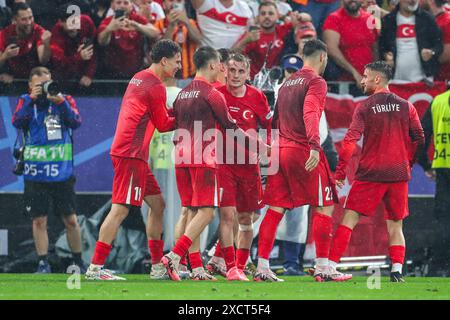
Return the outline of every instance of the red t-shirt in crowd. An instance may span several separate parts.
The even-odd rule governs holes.
[[[175,148],[175,167],[207,167],[216,168],[217,163],[216,154],[216,142],[220,127],[227,129],[231,129],[238,130],[236,123],[231,117],[228,110],[224,96],[218,91],[205,79],[197,76],[192,82],[179,93],[174,103],[173,109],[176,120],[176,128],[174,140]]]
[[[287,24],[277,25],[274,33],[265,33],[261,31],[261,35],[259,40],[249,43],[245,48],[243,52],[251,59],[251,63],[250,75],[252,79],[261,69],[263,65],[269,46],[270,42],[272,42],[272,46],[270,50],[268,58],[266,67],[270,68],[275,65],[279,65],[281,57],[285,44],[284,39],[290,31],[293,26],[289,23]]]
[[[374,61],[372,45],[377,41],[378,35],[377,29],[375,27],[373,30],[369,29],[367,21],[371,15],[371,14],[361,9],[359,17],[351,17],[343,7],[328,16],[324,23],[323,30],[332,30],[340,34],[340,38],[339,47],[347,61],[362,75],[363,75],[365,65]],[[354,79],[351,74],[344,72],[344,74],[340,76],[339,80],[344,81],[353,81]]]
[[[139,32],[135,30],[126,30],[120,29],[112,33],[109,45],[103,48],[103,52],[102,63],[109,74],[113,74],[122,77],[130,77],[142,68],[144,57],[144,36]],[[144,25],[148,24],[147,19],[132,11],[128,20],[132,20]],[[107,27],[113,18],[112,16],[103,20],[98,29],[99,35]]]
[[[273,121],[275,122],[275,128],[279,129],[280,141],[279,143],[280,147],[298,147],[299,145],[308,146],[312,149],[316,150],[320,150],[319,121],[324,108],[327,91],[327,85],[324,79],[318,75],[315,71],[308,67],[304,66],[285,81],[279,90]]]
[[[443,45],[450,44],[450,13],[448,12],[444,12],[436,16],[436,22],[441,30],[442,33]],[[446,81],[450,80],[450,62],[441,65],[438,73],[435,80],[440,81]]]
[[[169,117],[166,102],[166,88],[156,74],[149,69],[146,69],[136,73],[129,83],[127,89],[123,98],[113,143],[110,154],[114,156],[129,158],[137,158],[147,162],[149,157],[149,146],[155,127],[161,132],[166,132],[174,129],[175,121],[174,117]]]
[[[90,60],[83,60],[78,51],[79,46],[86,41],[90,41],[90,43],[95,44],[96,30],[94,23],[90,17],[86,15],[80,15],[80,26],[81,28],[75,38],[69,37],[64,31],[61,22],[57,23],[52,30],[52,34],[51,43],[53,72],[56,78],[64,79],[79,78],[86,76],[93,79],[96,69],[96,56],[94,50],[94,54]]]
[[[410,152],[412,148],[411,142],[424,144],[424,133],[415,107],[409,102],[386,90],[383,90],[372,95],[357,107],[354,113],[350,127],[343,141],[335,176],[336,180],[343,180],[345,176],[345,167],[352,155],[357,142],[363,137],[362,153],[356,175],[356,179],[362,181],[385,182],[393,182],[408,181],[410,177]]]
[[[270,135],[272,115],[270,109],[267,99],[263,92],[253,86],[245,85],[246,89],[245,95],[242,97],[235,97],[229,92],[226,85],[224,85],[216,89],[224,95],[230,115],[236,122],[238,126],[249,134],[252,134],[247,130],[254,130],[254,134],[259,127],[268,131],[268,144],[270,144]],[[234,160],[233,164],[237,164],[238,157],[237,156],[241,151],[245,156],[245,163],[256,164],[257,163],[257,154],[255,153],[249,154],[248,146],[245,149],[235,141],[234,146]],[[224,152],[226,152],[226,143],[224,143]],[[224,163],[227,162],[225,156],[223,159]]]
[[[28,79],[31,69],[40,65],[37,50],[38,47],[43,44],[41,39],[42,35],[46,30],[39,25],[34,23],[33,29],[29,36],[24,39],[18,38],[16,31],[16,25],[12,24],[0,31],[0,50],[1,52],[5,51],[6,47],[11,44],[13,39],[15,39],[15,43],[20,47],[19,55],[13,58],[7,60],[5,65],[7,68],[7,72],[17,78],[24,78]]]

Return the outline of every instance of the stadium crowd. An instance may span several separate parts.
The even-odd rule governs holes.
[[[433,80],[444,81],[449,78],[450,66],[450,8],[446,0],[393,0],[385,1],[363,0],[269,0],[265,1],[247,0],[55,0],[0,0],[0,82],[10,83],[16,78],[25,79],[34,66],[45,66],[51,69],[55,79],[76,80],[81,87],[89,87],[94,79],[127,79],[150,63],[149,53],[154,43],[161,38],[172,39],[182,47],[182,69],[176,77],[182,79],[192,78],[195,73],[192,57],[196,47],[208,45],[216,49],[225,48],[248,55],[251,60],[251,78],[260,71],[264,63],[266,68],[280,65],[282,57],[287,54],[298,54],[301,43],[313,37],[322,38],[329,48],[331,60],[325,73],[326,81],[355,81],[359,87],[364,65],[380,58],[395,66],[394,79],[413,82],[424,81],[430,84]]]

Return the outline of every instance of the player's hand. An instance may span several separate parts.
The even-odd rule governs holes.
[[[335,183],[336,181],[336,186],[339,186],[337,187],[342,188],[344,185],[344,181],[342,180],[336,180]]]
[[[432,58],[435,54],[435,52],[433,50],[424,48],[424,49],[421,50],[421,55],[422,59],[426,62],[432,59]]]
[[[83,49],[84,45],[81,45],[78,47],[78,51],[82,59],[86,61],[91,59],[92,58],[94,51],[92,43],[91,45],[90,45]]]
[[[30,98],[33,100],[36,100],[42,93],[42,86],[40,85],[35,85],[32,89],[30,94]]]
[[[45,46],[49,46],[50,44],[51,37],[52,35],[50,31],[47,30],[42,34],[41,39],[42,41]]]
[[[88,87],[92,84],[92,80],[91,78],[87,76],[83,76],[80,80],[79,84],[84,87]]]
[[[314,170],[317,166],[319,162],[320,158],[320,156],[319,151],[315,150],[311,150],[310,152],[310,156],[305,165],[305,169],[309,172]]]
[[[434,181],[436,180],[436,171],[432,169],[425,171],[425,175],[430,179]]]
[[[15,57],[19,55],[20,47],[15,44],[11,44],[6,47],[4,53],[3,51],[2,55],[4,59],[9,59]]]
[[[12,75],[5,73],[1,74],[0,75],[0,82],[7,84],[11,84],[13,82],[14,78]]]

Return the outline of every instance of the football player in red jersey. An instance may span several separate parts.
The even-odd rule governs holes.
[[[332,228],[332,215],[334,204],[337,200],[334,184],[326,158],[320,145],[319,128],[319,120],[324,108],[327,91],[327,84],[321,76],[327,64],[327,46],[319,40],[311,40],[305,43],[303,52],[304,66],[285,81],[279,91],[273,119],[274,128],[279,130],[279,169],[276,174],[268,176],[267,184],[264,196],[265,203],[270,206],[260,226],[258,248],[258,266],[253,280],[275,282],[282,281],[269,269],[269,256],[274,243],[277,228],[286,210],[309,204],[312,208],[313,216],[312,231],[316,247],[316,280],[321,281],[328,279],[339,280],[346,276],[334,270],[329,270],[328,259]]]
[[[402,230],[402,222],[408,215],[408,182],[411,168],[410,159],[411,142],[420,145],[424,143],[424,133],[415,108],[411,103],[390,92],[388,88],[388,82],[392,76],[392,68],[384,62],[379,61],[366,65],[361,84],[366,94],[370,94],[369,98],[360,104],[354,112],[352,122],[343,142],[335,177],[337,186],[342,187],[344,182],[346,165],[351,157],[357,142],[363,137],[362,153],[356,175],[344,205],[345,211],[343,219],[335,234],[329,258],[331,266],[335,267],[348,246],[353,229],[357,224],[361,215],[372,216],[380,202],[385,203],[387,225],[389,236],[389,253],[392,264],[391,275],[391,282],[404,282],[402,275],[402,267],[405,255],[405,241]]]
[[[220,127],[232,130],[245,138],[249,138],[251,143],[259,142],[259,146],[267,146],[256,138],[247,134],[238,127],[230,115],[223,95],[214,88],[212,84],[216,81],[220,68],[219,52],[210,47],[200,47],[193,56],[197,71],[195,79],[185,88],[180,92],[174,104],[174,114],[176,119],[175,150],[176,173],[177,183],[182,205],[188,207],[193,217],[186,227],[184,234],[176,243],[172,251],[164,256],[161,261],[166,267],[169,276],[172,280],[180,281],[178,271],[180,260],[188,251],[192,269],[191,280],[217,280],[205,272],[201,261],[200,252],[192,250],[191,246],[198,247],[193,243],[213,217],[215,208],[219,206],[219,186],[217,182],[217,144],[220,148],[219,140],[223,141],[223,135],[216,129]]]
[[[169,116],[166,104],[166,90],[162,81],[169,77],[174,77],[175,73],[181,68],[181,60],[180,47],[175,42],[166,39],[158,41],[153,47],[151,53],[153,62],[150,67],[137,73],[130,81],[122,101],[115,137],[110,152],[114,168],[114,175],[111,210],[101,226],[93,258],[86,274],[86,279],[97,280],[124,280],[103,267],[112,247],[111,245],[117,233],[119,226],[129,213],[130,207],[140,207],[144,199],[151,209],[147,224],[147,234],[149,241],[149,248],[152,259],[151,279],[162,279],[167,278],[164,266],[159,262],[163,255],[164,243],[162,239],[163,225],[163,214],[165,203],[157,182],[148,165],[149,146],[155,127],[161,132],[172,131],[175,127],[175,119]]]
[[[226,264],[226,276],[228,280],[235,280],[248,281],[243,271],[248,259],[253,238],[253,217],[256,210],[263,208],[262,197],[262,185],[257,155],[242,147],[236,143],[232,143],[233,149],[229,149],[228,144],[225,142],[224,155],[231,156],[232,163],[225,162],[219,166],[219,178],[222,195],[220,206],[220,244],[215,249],[221,251]],[[272,114],[264,93],[254,87],[246,84],[250,70],[250,63],[248,58],[241,54],[232,54],[226,63],[227,79],[226,85],[217,89],[223,94],[227,103],[228,111],[239,127],[246,131],[250,134],[250,129],[254,135],[259,127],[270,130]],[[235,213],[237,213],[238,230],[236,260],[234,246],[234,230]],[[267,136],[270,143],[270,133]],[[243,156],[243,161],[238,161]]]

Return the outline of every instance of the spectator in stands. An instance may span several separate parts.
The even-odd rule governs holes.
[[[80,9],[80,13],[85,14],[90,14],[91,6],[89,0],[29,0],[28,2],[33,11],[35,16],[36,22],[46,29],[51,30],[58,21],[58,10],[59,6],[66,4],[70,4],[75,5]],[[76,11],[71,12],[75,13]]]
[[[96,57],[94,53],[94,42],[96,35],[96,29],[92,20],[88,15],[80,15],[80,22],[79,26],[69,24],[68,21],[71,15],[67,13],[67,5],[63,5],[60,9],[60,18],[58,22],[52,30],[51,48],[52,52],[52,64],[54,69],[55,79],[62,80],[77,79],[81,87],[89,87],[95,74],[96,68]]]
[[[324,22],[326,18],[338,9],[341,5],[341,0],[291,0],[291,5],[293,10],[310,14],[312,17],[312,21],[316,29],[321,33],[322,27]]]
[[[30,7],[24,3],[19,3],[14,6],[13,11],[13,23],[4,29],[0,31],[0,71],[3,67],[5,72],[0,75],[0,82],[11,83],[14,78],[27,78],[32,68],[38,65],[45,65],[49,62],[51,54],[50,45],[51,33],[43,28],[34,21],[33,13]]]
[[[161,19],[165,18],[164,10],[161,5],[157,2],[152,0],[130,0],[133,4],[133,10],[138,14],[142,16],[148,20],[152,24]],[[107,17],[112,16],[114,12],[111,7],[107,12]]]
[[[337,80],[344,81],[355,81],[359,88],[365,65],[376,60],[378,56],[377,49],[377,33],[376,28],[368,28],[368,19],[372,16],[361,8],[361,0],[343,0],[343,7],[331,14],[325,21],[323,28],[323,38],[328,47],[328,52],[334,63],[342,69],[341,74],[337,76]]]
[[[415,82],[422,81],[431,82],[433,76],[437,73],[439,66],[438,58],[443,53],[443,47],[441,37],[441,33],[432,15],[425,11],[419,8],[419,0],[400,0],[394,11],[383,18],[380,38],[379,43],[381,57],[389,64],[395,68],[394,79]]]
[[[139,15],[133,10],[133,6],[131,0],[112,0],[111,6],[116,15],[106,18],[101,24],[98,31],[98,44],[104,48],[101,60],[103,67],[102,71],[104,76],[116,78],[129,78],[142,68],[144,60],[144,38],[155,39],[159,37],[159,31],[143,17]]]
[[[317,33],[312,22],[306,21],[308,22],[300,22],[295,29],[294,35],[294,39],[295,43],[297,46],[297,51],[295,52],[297,56],[302,57],[303,53],[303,49],[306,42],[313,39],[317,39]]]
[[[435,18],[437,24],[440,29],[442,34],[443,48],[443,52],[439,57],[439,61],[440,65],[438,73],[435,78],[435,80],[440,81],[446,81],[450,80],[450,12],[446,12],[444,8],[444,4],[446,4],[448,0],[424,0],[424,8],[430,12]]]
[[[67,238],[72,254],[74,263],[78,265],[83,273],[85,268],[81,258],[81,238],[80,229],[75,211],[75,194],[74,187],[75,183],[73,157],[73,144],[72,131],[81,126],[81,118],[74,100],[71,96],[60,93],[56,90],[45,93],[42,84],[51,81],[51,75],[48,69],[44,67],[36,67],[31,70],[29,77],[29,94],[24,94],[20,96],[12,121],[14,126],[23,131],[25,138],[25,150],[24,159],[25,163],[24,178],[24,208],[32,220],[33,236],[38,257],[38,273],[50,273],[51,269],[47,259],[48,250],[47,217],[52,208],[55,215],[62,218],[67,231]]]
[[[98,28],[100,24],[107,16],[108,11],[110,7],[111,0],[94,0],[92,7],[91,17],[95,24],[96,28]]]
[[[200,29],[203,35],[202,45],[210,46],[216,49],[223,48],[231,48],[241,37],[247,31],[252,19],[252,13],[247,3],[242,0],[191,0],[192,5],[197,13],[197,21]]]
[[[11,24],[12,18],[12,16],[11,9],[5,5],[3,6],[0,5],[0,30]]]
[[[181,78],[185,79],[194,76],[195,72],[195,67],[193,61],[193,55],[198,45],[200,45],[202,39],[202,35],[199,30],[195,21],[188,18],[184,5],[184,0],[163,0],[163,7],[165,15],[165,18],[156,22],[155,26],[161,33],[164,38],[170,39],[178,43],[182,50],[182,63]]]
[[[274,2],[262,2],[259,7],[259,13],[257,19],[258,27],[250,27],[250,29],[232,48],[233,51],[242,52],[250,58],[251,64],[250,77],[253,79],[256,74],[260,71],[265,61],[267,61],[266,67],[270,68],[276,65],[279,65],[281,56],[284,49],[284,39],[294,26],[290,23],[284,24],[277,24],[279,17],[278,9]],[[293,22],[294,24],[298,23],[297,17],[294,17]]]
[[[292,7],[286,2],[285,1],[275,0],[265,0],[264,2],[272,2],[276,4],[279,14],[281,22],[282,21],[293,11]],[[247,2],[252,12],[254,17],[258,16],[260,3],[264,1],[254,0],[247,0]]]

